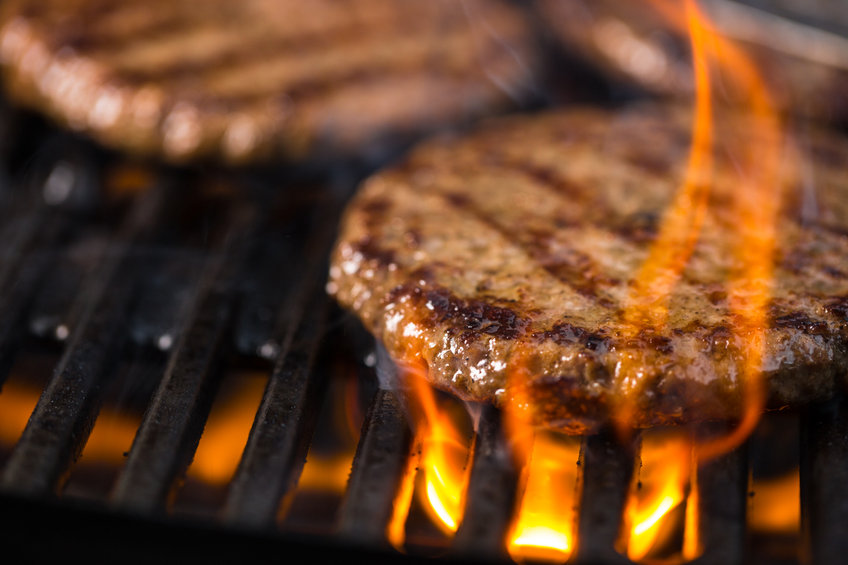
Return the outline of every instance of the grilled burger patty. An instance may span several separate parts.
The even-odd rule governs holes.
[[[628,292],[657,235],[659,221],[683,178],[690,138],[689,112],[641,105],[619,113],[587,108],[491,121],[464,138],[434,139],[415,149],[402,163],[367,180],[347,208],[332,259],[328,291],[356,314],[398,362],[424,361],[431,383],[464,399],[504,404],[509,385],[522,387],[531,399],[540,424],[582,433],[609,422],[622,403],[617,371],[625,360],[644,385],[636,398],[635,426],[645,426],[739,417],[745,394],[741,376],[746,337],[735,330],[726,283],[734,261],[733,225],[737,222],[727,203],[741,184],[732,140],[755,141],[745,117],[723,120],[709,204],[699,240],[670,298],[667,326],[631,332],[622,319]],[[762,373],[768,384],[768,406],[776,407],[828,397],[843,382],[848,364],[848,186],[843,165],[848,161],[848,144],[825,133],[807,132],[788,144],[781,158],[782,194]]]
[[[450,125],[507,107],[526,85],[533,62],[530,31],[522,13],[500,0],[436,0],[399,2],[395,0],[264,0],[191,2],[186,0],[14,0],[3,3],[0,25],[0,51],[8,86],[15,100],[49,113],[55,118],[112,146],[181,161],[197,157],[223,158],[234,163],[280,156],[297,159],[320,154],[366,153],[374,143],[420,134],[442,125]]]
[[[674,35],[669,24],[649,3],[629,0],[533,0],[546,31],[571,54],[583,59],[609,77],[657,93],[690,99],[693,89],[690,51],[687,38]],[[716,15],[716,25],[730,37],[739,40],[769,83],[771,93],[777,95],[783,111],[816,118],[847,120],[848,113],[848,42],[834,34],[797,24],[786,25],[764,11],[747,9],[739,3],[723,1],[703,4]],[[840,19],[846,13],[839,0],[824,0],[828,7],[806,8],[807,16],[840,13]],[[801,10],[804,3],[783,2]],[[769,2],[773,9],[781,2]],[[738,14],[727,10],[735,7]]]

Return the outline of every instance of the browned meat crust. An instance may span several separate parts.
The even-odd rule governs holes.
[[[646,385],[637,399],[637,425],[643,426],[738,417],[743,396],[740,374],[744,337],[734,333],[725,284],[732,257],[728,225],[736,221],[724,204],[739,182],[733,163],[732,139],[751,139],[745,119],[732,120],[722,130],[710,206],[698,244],[672,296],[667,328],[630,335],[623,329],[622,310],[629,288],[656,235],[658,220],[682,178],[689,141],[688,113],[642,107],[615,114],[588,108],[494,121],[463,139],[430,141],[413,152],[403,163],[366,181],[346,211],[332,261],[328,291],[360,317],[396,360],[408,360],[420,353],[433,383],[466,399],[503,403],[508,376],[518,362],[530,372],[525,384],[545,425],[581,431],[609,422],[617,402],[616,370],[623,358],[634,355]],[[807,133],[788,146],[783,158],[783,197],[763,368],[772,408],[830,396],[848,369],[848,187],[844,166],[848,159],[848,143],[821,133]]]
[[[366,154],[374,143],[389,143],[506,108],[526,89],[534,63],[531,35],[522,13],[499,0],[435,0],[398,2],[394,0],[263,0],[194,2],[187,0],[16,0],[4,2],[0,27],[0,56],[13,98],[117,148],[162,156],[177,162],[202,156],[242,162],[281,157],[295,160],[315,154]]]
[[[546,30],[572,54],[582,58],[614,80],[637,85],[654,93],[691,98],[693,86],[688,40],[672,32],[670,27],[648,3],[629,0],[533,0]],[[812,35],[799,24],[786,25],[786,19],[776,19],[767,12],[747,8],[740,3],[721,0],[703,4],[719,29],[729,37],[740,41],[771,85],[771,92],[779,95],[782,108],[787,112],[823,119],[848,119],[848,41],[836,34],[819,30]],[[837,0],[825,0],[828,13],[839,13],[841,18],[848,18],[844,5]],[[783,2],[799,8],[803,3]],[[805,9],[820,16],[812,7]]]

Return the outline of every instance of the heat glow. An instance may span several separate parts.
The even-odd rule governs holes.
[[[579,438],[560,437],[546,433],[539,433],[533,442],[522,474],[519,505],[508,538],[508,553],[517,562],[532,561],[566,562],[573,552],[576,544],[575,530],[578,477]]]
[[[504,411],[504,425],[517,464],[522,469],[515,513],[507,538],[507,550],[514,561],[544,561],[561,563],[567,561],[576,549],[576,517],[579,492],[579,463],[580,439],[535,429],[532,413],[532,403],[521,384],[529,381],[529,364],[526,360],[531,353],[532,346],[520,346],[515,353],[516,362],[509,375],[509,389],[511,394]]]
[[[442,405],[426,378],[426,368],[421,360],[418,344],[412,343],[406,361],[400,363],[400,378],[405,389],[409,414],[412,418],[414,431],[413,452],[394,501],[393,515],[387,527],[386,534],[389,541],[396,549],[403,550],[406,539],[406,523],[414,493],[431,520],[447,537],[452,537],[460,526],[463,516],[471,450],[471,437],[461,431],[461,417],[466,415],[462,406]]]
[[[627,525],[626,554],[631,560],[640,561],[647,557],[655,547],[663,545],[672,528],[666,522],[686,502],[686,510],[683,514],[684,539],[682,554],[687,560],[697,556],[697,542],[692,536],[695,529],[695,507],[693,477],[694,467],[692,441],[687,433],[680,431],[668,432],[648,432],[643,435],[638,478],[625,509],[625,521]]]

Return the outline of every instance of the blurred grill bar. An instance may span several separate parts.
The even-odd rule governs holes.
[[[801,506],[803,550],[804,562],[816,565],[843,562],[848,554],[848,536],[844,533],[848,519],[848,402],[844,397],[809,409],[802,420],[801,463]]]
[[[324,259],[328,254],[335,228],[335,223],[322,223],[301,249],[301,253],[288,258],[298,281],[283,310],[271,342],[280,345],[276,363],[266,388],[237,471],[231,485],[224,512],[224,520],[243,526],[261,528],[273,528],[282,500],[296,487],[316,423],[326,375],[323,370],[315,370],[315,362],[322,344],[329,302],[324,290],[323,281],[327,267]],[[324,212],[334,218],[338,207],[326,202],[327,208]]]
[[[163,509],[169,492],[177,477],[181,476],[188,466],[201,435],[212,399],[223,356],[226,351],[225,335],[231,323],[235,288],[249,245],[256,240],[259,221],[256,209],[238,209],[225,238],[226,247],[220,255],[212,258],[200,282],[196,303],[180,336],[165,374],[140,426],[122,474],[119,478],[112,497],[116,504],[144,513]]]
[[[155,232],[165,204],[172,192],[164,183],[142,194],[107,254],[94,282],[81,296],[83,313],[80,323],[71,336],[64,354],[56,368],[54,375],[41,397],[0,478],[1,488],[36,495],[50,495],[58,488],[61,477],[81,451],[94,423],[99,405],[100,381],[117,355],[137,274],[133,249],[149,241]]]
[[[391,519],[395,495],[406,467],[406,460],[410,455],[411,436],[401,402],[395,392],[381,389],[374,396],[365,420],[353,463],[347,491],[339,515],[339,534],[360,545],[385,546],[386,527]]]

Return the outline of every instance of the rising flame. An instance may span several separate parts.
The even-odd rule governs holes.
[[[463,515],[465,490],[467,485],[467,465],[470,447],[468,439],[462,436],[456,422],[448,411],[442,409],[437,402],[435,394],[425,378],[422,370],[407,369],[406,380],[417,408],[416,438],[421,451],[420,472],[423,478],[423,487],[418,490],[419,495],[426,501],[424,505],[434,523],[447,534],[453,534],[458,528]]]
[[[666,330],[669,298],[696,245],[710,202],[716,120],[710,72],[713,66],[723,73],[725,81],[743,98],[743,107],[748,110],[756,141],[733,153],[739,157],[740,181],[731,198],[732,227],[731,234],[732,248],[727,250],[734,260],[728,283],[729,308],[733,321],[733,331],[742,344],[739,374],[744,397],[742,416],[738,425],[729,435],[693,444],[686,439],[664,440],[665,445],[654,445],[647,437],[643,440],[641,486],[628,502],[627,520],[630,525],[626,553],[635,561],[645,558],[658,543],[658,537],[673,510],[685,500],[687,487],[693,490],[687,506],[683,553],[688,560],[697,555],[697,492],[692,453],[698,464],[738,447],[754,429],[764,409],[765,394],[761,370],[768,324],[767,305],[770,297],[777,212],[781,203],[778,179],[782,133],[773,101],[755,66],[738,47],[718,34],[694,0],[687,0],[682,4],[654,0],[650,3],[679,30],[690,37],[696,93],[692,141],[685,179],[664,217],[658,234],[637,276],[624,314],[633,334],[643,329]],[[630,433],[636,402],[645,384],[639,375],[625,364],[618,376],[624,404],[618,424],[622,433]]]
[[[635,277],[623,313],[625,339],[646,331],[667,334],[670,298],[694,252],[710,210],[716,161],[715,146],[721,137],[713,90],[714,74],[721,73],[722,85],[740,99],[736,105],[749,112],[751,136],[743,148],[732,148],[740,175],[726,212],[732,214],[729,239],[734,244],[726,252],[733,260],[727,283],[729,311],[734,335],[740,344],[738,372],[743,408],[738,426],[726,436],[696,442],[683,433],[659,439],[648,433],[643,441],[640,487],[635,489],[627,504],[625,553],[633,560],[643,560],[654,552],[674,515],[684,525],[682,559],[697,557],[697,465],[739,446],[754,429],[764,408],[765,397],[761,371],[768,324],[767,307],[770,297],[777,212],[780,206],[779,169],[783,134],[771,95],[754,65],[739,48],[719,34],[695,1],[648,0],[671,27],[690,39],[696,96],[693,115],[691,144],[684,177],[661,221],[657,235]],[[574,515],[579,479],[576,467],[576,448],[534,428],[531,403],[520,386],[529,381],[526,347],[518,345],[513,353],[507,386],[508,400],[505,408],[507,433],[522,471],[520,501],[506,544],[514,559],[568,560],[575,548]],[[407,333],[409,353],[403,360],[414,365],[411,394],[421,408],[416,424],[426,496],[434,521],[450,533],[461,521],[466,449],[453,423],[440,412],[425,381],[420,352],[420,331],[413,326]],[[643,364],[638,349],[625,352],[615,374],[620,405],[613,408],[621,435],[632,435],[638,402],[648,382],[638,368]],[[409,487],[397,499],[396,515],[405,518],[406,493]],[[395,524],[393,542],[399,540]]]
[[[536,430],[533,422],[532,404],[521,383],[529,382],[528,358],[532,347],[521,344],[514,354],[517,361],[511,369],[508,386],[511,395],[504,410],[506,431],[516,460],[522,469],[517,509],[507,539],[507,550],[515,561],[537,561],[566,562],[576,549],[576,520],[579,470],[578,463],[580,444],[578,438]]]
[[[508,537],[507,548],[512,559],[518,562],[529,561],[566,562],[575,549],[576,495],[578,480],[578,460],[580,445],[578,438],[558,437],[549,433],[539,433],[533,442],[522,474],[519,506]]]
[[[688,434],[682,431],[648,432],[642,436],[641,464],[637,479],[625,510],[625,521],[627,525],[626,554],[632,561],[639,561],[648,556],[654,549],[663,545],[673,525],[668,523],[671,516],[686,502],[686,510],[682,516],[684,531],[684,541],[681,553],[684,559],[693,559],[697,554],[697,542],[695,537],[697,512],[694,485],[693,444]]]

